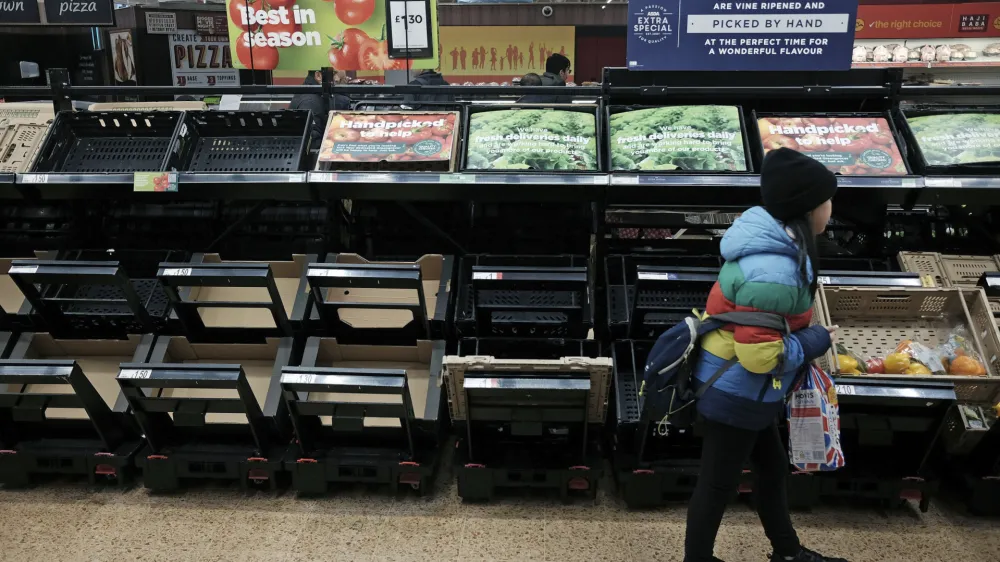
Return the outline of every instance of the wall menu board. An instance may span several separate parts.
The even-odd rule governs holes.
[[[328,121],[318,158],[319,162],[442,161],[451,161],[458,113],[452,112],[424,113],[386,113],[334,112]]]
[[[505,109],[472,113],[469,118],[468,150],[465,169],[481,170],[594,171],[598,169],[596,145],[596,113],[554,109]]]
[[[19,0],[17,1],[8,1],[0,2],[0,22],[11,24],[40,24],[40,15],[38,3],[34,0]]]
[[[609,119],[611,170],[645,171],[660,170],[733,171],[747,171],[747,163],[739,109],[735,106],[677,106],[641,109],[612,114]]]
[[[109,26],[114,24],[114,10],[111,0],[95,0],[79,1],[57,0],[45,0],[43,4],[46,21],[42,21],[38,0],[7,0],[0,2],[0,23],[6,24],[31,25],[45,24],[50,25],[72,25]]]
[[[765,153],[776,148],[785,147],[800,151],[822,163],[833,172],[845,175],[905,175],[907,170],[887,119],[883,117],[829,117],[818,116],[774,116],[759,118],[758,125]]]
[[[907,122],[916,140],[926,164],[930,166],[944,166],[983,163],[995,163],[1000,161],[1000,115],[988,113],[954,113],[907,117]]]

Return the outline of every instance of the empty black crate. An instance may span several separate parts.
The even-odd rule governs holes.
[[[187,112],[179,136],[179,170],[201,172],[289,172],[300,171],[303,167],[303,157],[308,148],[307,128],[310,122],[310,114],[306,111],[257,112],[253,111],[221,112]]]
[[[662,332],[691,314],[692,309],[704,310],[710,289],[718,277],[717,257],[674,257],[631,255],[611,255],[605,259],[605,268],[609,330],[613,338],[654,339]],[[711,267],[692,267],[688,264],[707,265]]]
[[[103,112],[93,113],[59,112],[44,143],[32,171],[46,173],[52,172],[67,173],[130,173],[136,171],[162,171],[167,169],[172,148],[182,112]]]
[[[455,325],[459,335],[465,337],[475,337],[585,338],[593,325],[593,289],[590,277],[588,258],[581,256],[525,256],[467,255],[462,258],[459,273]]]

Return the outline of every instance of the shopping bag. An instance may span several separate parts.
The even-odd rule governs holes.
[[[846,465],[840,441],[840,430],[839,407],[836,392],[836,387],[831,377],[816,365],[810,365],[807,371],[792,391],[787,404],[790,461],[799,471],[830,471],[838,469]]]

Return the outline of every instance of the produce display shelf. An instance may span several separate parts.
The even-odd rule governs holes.
[[[170,193],[159,192],[150,196],[161,199],[182,200],[243,199],[308,200],[314,199],[312,190],[306,181],[306,172],[218,173],[172,172],[176,174],[178,190]],[[131,173],[17,173],[15,180],[20,192],[45,200],[112,198],[124,198],[150,195],[134,191],[135,175]],[[2,190],[2,178],[0,178],[0,193]]]
[[[321,198],[342,198],[384,200],[418,200],[441,201],[457,200],[540,201],[565,201],[598,200],[603,197],[608,183],[608,174],[594,173],[507,173],[485,172],[476,173],[364,172],[309,172],[308,180]]]

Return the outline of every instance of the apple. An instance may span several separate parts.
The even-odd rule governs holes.
[[[799,151],[799,144],[794,138],[784,135],[772,135],[767,137],[762,140],[763,147],[765,152],[784,147]]]

